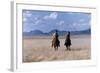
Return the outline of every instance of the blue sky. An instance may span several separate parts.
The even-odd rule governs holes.
[[[22,18],[23,26],[23,32],[29,32],[33,30],[41,30],[43,32],[49,32],[54,29],[62,30],[67,31],[76,31],[85,30],[91,28],[91,22],[90,24],[91,20],[91,15],[90,13],[74,12],[67,12],[51,11],[45,11],[29,10],[23,10],[23,20]]]

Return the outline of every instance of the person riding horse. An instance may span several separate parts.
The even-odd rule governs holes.
[[[72,50],[70,49],[71,41],[70,37],[70,33],[69,31],[66,37],[66,39],[64,45],[66,46],[67,50]]]
[[[57,29],[56,31],[53,35],[52,46],[53,48],[54,46],[55,50],[58,50],[58,47],[60,47],[60,42],[58,38],[59,37]]]

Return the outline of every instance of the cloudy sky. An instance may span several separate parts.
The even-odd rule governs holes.
[[[91,26],[91,22],[90,24],[91,20],[91,15],[90,13],[70,12],[65,12],[49,11],[44,11],[28,10],[23,10],[23,20],[22,18],[23,22],[22,20],[23,24],[23,31],[25,32],[29,32],[33,30],[41,30],[43,32],[48,32],[54,29],[62,30],[67,31],[77,31],[89,29]]]

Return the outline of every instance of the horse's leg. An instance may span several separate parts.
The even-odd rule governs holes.
[[[71,50],[70,47],[71,46],[68,46],[68,50]]]
[[[58,46],[56,46],[56,50],[58,50]]]
[[[56,52],[56,48],[55,46],[55,50]]]
[[[68,51],[68,47],[67,45],[67,49]]]
[[[56,47],[57,49],[58,51],[58,46]]]
[[[51,44],[51,47],[53,47],[53,44]]]
[[[54,45],[53,44],[53,40],[51,45],[53,48]]]
[[[56,47],[54,46],[55,51],[56,51]]]
[[[66,46],[66,50],[68,50],[68,46]]]
[[[58,50],[58,46],[56,46],[55,49],[55,51]]]

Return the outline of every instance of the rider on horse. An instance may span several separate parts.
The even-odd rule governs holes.
[[[72,50],[70,49],[71,41],[70,37],[70,33],[69,31],[66,37],[66,39],[64,45],[66,46],[67,50]]]
[[[56,31],[53,35],[52,46],[53,47],[58,49],[59,45],[60,47],[60,42],[58,38],[59,37],[57,29]]]

